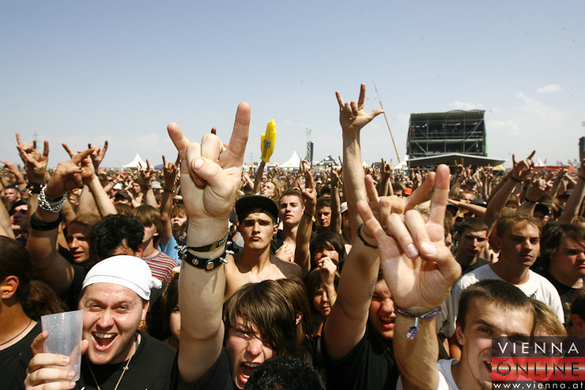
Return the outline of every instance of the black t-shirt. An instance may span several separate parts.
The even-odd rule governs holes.
[[[177,364],[177,350],[141,332],[141,341],[137,351],[133,356],[128,369],[122,378],[117,390],[131,389],[136,390],[163,390],[176,388],[178,375]],[[78,390],[97,390],[97,386],[92,374],[93,373],[101,389],[113,389],[120,378],[127,361],[117,364],[96,365],[89,363],[88,358],[82,357],[81,376],[75,387]]]
[[[208,371],[199,384],[195,389],[198,390],[235,390],[236,388],[233,382],[229,359],[225,348],[222,348],[220,355],[215,363]]]
[[[336,361],[330,358],[327,353],[325,340],[322,338],[322,352],[326,375],[326,388],[332,390],[355,389],[382,390],[395,389],[399,374],[398,369],[394,360],[392,344],[384,341],[368,323],[364,336],[352,350],[343,359]]]
[[[571,324],[570,315],[570,308],[576,294],[579,290],[566,285],[560,282],[553,277],[548,271],[543,270],[539,273],[552,283],[558,292],[561,299],[563,309],[565,317],[565,324]]]
[[[26,369],[32,356],[31,345],[34,339],[42,330],[40,321],[29,332],[26,336],[17,343],[1,351],[0,352],[0,387],[4,389],[16,390],[17,389],[24,389],[24,381],[26,377]]]

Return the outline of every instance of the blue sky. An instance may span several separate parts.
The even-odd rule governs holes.
[[[50,140],[50,166],[67,159],[61,141],[76,149],[111,142],[103,166],[118,166],[131,160],[136,153],[158,165],[162,154],[176,156],[166,133],[166,123],[176,121],[193,142],[214,127],[227,143],[238,102],[247,100],[252,108],[252,124],[245,161],[260,161],[260,137],[270,119],[275,119],[278,136],[272,161],[285,162],[295,150],[303,157],[305,150],[305,128],[311,128],[316,160],[341,154],[341,141],[335,90],[339,90],[345,100],[356,99],[361,81],[367,84],[366,111],[380,107],[372,83],[377,85],[402,160],[406,149],[406,133],[410,113],[471,109],[485,109],[489,156],[511,160],[512,153],[523,157],[536,148],[536,157],[551,163],[578,158],[578,138],[585,135],[585,3],[581,1],[375,1],[353,2],[343,1],[224,1],[4,1],[0,6],[0,128],[5,141],[0,144],[0,159],[19,162],[13,134],[19,131],[25,140]],[[384,119],[380,116],[363,131],[362,146],[366,162],[397,158]]]

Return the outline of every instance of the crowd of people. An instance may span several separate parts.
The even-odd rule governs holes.
[[[358,99],[347,102],[336,92],[343,143],[341,166],[317,172],[306,160],[293,172],[259,164],[258,169],[242,170],[251,112],[248,103],[238,105],[233,131],[227,144],[213,130],[203,135],[200,142],[191,142],[175,122],[168,125],[168,133],[179,154],[174,162],[163,159],[162,170],[148,166],[126,171],[101,168],[109,143],[75,153],[63,144],[71,158],[48,171],[49,147],[16,140],[23,166],[6,161],[1,183],[0,237],[0,381],[11,389],[397,389],[489,389],[492,383],[491,340],[498,337],[531,336],[585,336],[585,213],[585,155],[578,170],[536,171],[530,157],[516,162],[507,174],[485,166],[466,166],[463,160],[423,170],[396,171],[387,160],[364,168],[360,148],[360,132],[384,110],[364,111],[365,87],[362,83]],[[40,330],[40,315],[80,309],[84,311],[81,376],[74,382],[69,357],[42,352],[49,332]]]

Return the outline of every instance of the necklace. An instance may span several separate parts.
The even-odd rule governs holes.
[[[24,329],[23,329],[17,334],[13,337],[6,341],[2,343],[0,343],[0,346],[7,344],[15,339],[23,333],[29,327],[33,320],[31,318],[29,322],[27,325],[26,325]]]
[[[117,390],[120,383],[124,375],[129,369],[129,365],[133,357],[136,352],[138,346],[137,345],[137,339],[135,342],[135,350],[131,357],[129,359],[127,363],[123,368],[123,371],[117,382],[115,388],[114,386],[114,390]],[[101,390],[96,378],[91,367],[91,364],[88,359],[88,365],[90,372],[98,390]]]

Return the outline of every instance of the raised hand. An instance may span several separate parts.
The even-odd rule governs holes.
[[[530,171],[534,164],[531,160],[535,153],[535,149],[526,159],[516,162],[514,153],[512,156],[513,164],[512,174],[511,172],[513,180],[520,181],[524,180]]]
[[[354,99],[350,102],[344,102],[339,91],[336,91],[336,95],[340,110],[340,123],[344,132],[349,131],[358,131],[366,125],[378,115],[385,111],[382,109],[377,109],[369,113],[364,112],[364,108],[366,85],[362,83],[360,87],[360,93],[357,103]]]
[[[186,209],[189,216],[189,224],[208,223],[210,228],[207,234],[201,234],[200,241],[208,241],[210,236],[217,236],[219,226],[223,230],[220,235],[224,234],[227,229],[229,216],[235,199],[235,194],[241,179],[243,160],[249,132],[250,114],[250,106],[246,103],[240,103],[236,115],[233,131],[228,145],[224,145],[215,134],[207,133],[202,138],[201,143],[190,142],[176,123],[170,123],[167,128],[170,137],[179,153],[181,162],[180,166],[181,188]]]
[[[48,183],[45,192],[49,199],[55,199],[60,197],[67,191],[75,188],[79,188],[90,182],[94,175],[93,165],[89,156],[95,149],[89,149],[75,154],[72,153],[72,159],[66,162],[59,163],[56,169]]]
[[[90,157],[94,166],[94,170],[97,172],[101,163],[103,160],[105,156],[106,152],[108,148],[108,141],[106,140],[103,148],[95,147]],[[92,149],[91,143],[89,143],[88,146],[89,149]]]
[[[25,166],[29,183],[43,183],[45,180],[46,170],[48,162],[49,149],[49,145],[48,141],[44,141],[44,146],[42,154],[36,150],[36,148],[28,144],[22,143],[21,138],[19,133],[16,133],[17,143],[17,147],[20,156]],[[36,147],[36,142],[33,143]]]
[[[163,177],[165,188],[172,191],[175,187],[178,172],[178,168],[180,161],[179,155],[174,163],[172,162],[167,162],[165,157],[163,154],[162,158],[163,162]]]
[[[358,202],[358,210],[364,221],[364,234],[375,238],[378,244],[384,277],[390,288],[393,299],[397,305],[414,313],[423,313],[436,308],[440,305],[461,273],[461,269],[444,242],[444,217],[449,191],[449,168],[445,165],[440,165],[437,170],[429,217],[426,222],[418,212],[413,210],[407,211],[404,216],[392,212],[387,208],[379,207],[379,222],[366,202],[362,201]],[[367,191],[369,195],[375,190],[371,189]]]

